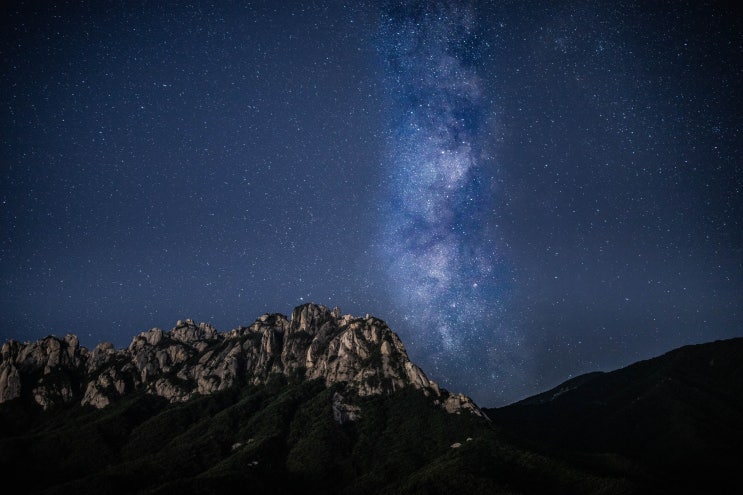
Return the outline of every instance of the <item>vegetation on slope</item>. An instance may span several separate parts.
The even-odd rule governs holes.
[[[197,494],[249,488],[252,493],[424,494],[447,493],[630,493],[633,486],[619,476],[599,476],[503,441],[503,435],[491,422],[469,414],[448,414],[417,390],[409,388],[392,395],[347,399],[361,407],[361,419],[340,424],[333,419],[333,394],[345,392],[341,383],[328,388],[318,381],[289,380],[276,375],[266,385],[237,387],[180,404],[169,404],[162,399],[140,393],[131,395],[101,410],[73,406],[44,412],[18,400],[0,406],[0,467],[10,485],[23,486],[26,493]]]

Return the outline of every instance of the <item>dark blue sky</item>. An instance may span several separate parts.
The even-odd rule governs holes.
[[[613,369],[681,345],[743,335],[743,186],[740,88],[743,82],[743,21],[724,2],[517,2],[193,2],[95,2],[6,2],[0,17],[0,339],[28,340],[75,332],[89,348],[106,339],[123,348],[136,333],[157,326],[168,329],[182,317],[210,322],[223,331],[250,323],[264,312],[290,313],[294,306],[310,301],[383,318],[403,339],[411,356],[431,378],[490,407],[537,393],[581,372]]]

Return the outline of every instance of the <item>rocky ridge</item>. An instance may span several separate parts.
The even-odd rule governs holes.
[[[91,351],[80,345],[77,336],[70,334],[61,339],[51,335],[34,343],[5,342],[0,352],[0,403],[26,396],[45,409],[74,401],[101,409],[120,397],[139,389],[163,397],[172,402],[181,402],[228,388],[241,383],[262,384],[274,373],[305,379],[323,379],[326,385],[345,383],[346,389],[360,396],[388,394],[407,386],[415,387],[448,412],[460,414],[464,411],[480,416],[485,416],[469,397],[443,390],[409,359],[401,339],[381,320],[369,315],[362,318],[341,314],[339,307],[329,311],[325,306],[309,303],[295,308],[290,318],[278,313],[261,315],[252,325],[221,333],[207,323],[196,324],[190,319],[179,321],[170,332],[155,328],[135,336],[128,348],[118,350],[110,343],[101,343]],[[339,395],[334,400],[337,421],[354,420],[360,414],[357,407],[342,403],[343,397]]]

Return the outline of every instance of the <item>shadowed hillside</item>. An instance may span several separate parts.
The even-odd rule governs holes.
[[[565,458],[579,459],[582,454],[616,455],[637,466],[658,490],[685,492],[716,490],[724,494],[724,485],[734,479],[743,460],[743,338],[739,338],[679,348],[661,356],[608,373],[592,373],[575,378],[551,390],[506,407],[487,410],[487,414],[496,422],[511,430],[515,436],[545,445],[546,451]]]

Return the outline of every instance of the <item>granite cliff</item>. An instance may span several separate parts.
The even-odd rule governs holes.
[[[191,319],[179,321],[171,331],[154,328],[135,336],[127,349],[117,349],[110,343],[101,343],[91,351],[80,345],[77,336],[69,334],[62,338],[50,336],[32,343],[5,342],[0,353],[0,403],[23,397],[30,398],[44,409],[74,401],[100,409],[132,391],[144,389],[147,393],[163,397],[172,402],[184,402],[198,395],[206,395],[244,383],[256,385],[264,383],[272,373],[303,380],[322,379],[326,385],[344,383],[349,391],[362,397],[392,393],[408,386],[418,389],[449,413],[467,412],[479,416],[485,416],[469,397],[443,390],[409,359],[402,341],[382,320],[368,315],[362,318],[341,314],[340,310],[310,303],[295,308],[290,318],[280,314],[264,314],[251,325],[220,333],[208,323],[195,324]],[[337,419],[354,419],[359,413],[353,407],[336,398]]]

